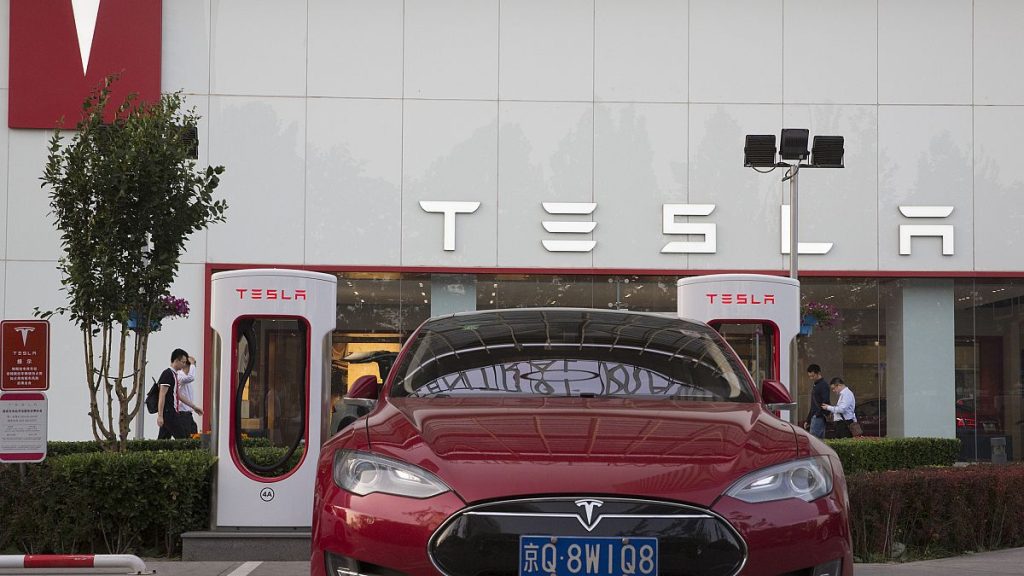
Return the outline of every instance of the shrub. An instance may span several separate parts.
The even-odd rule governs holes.
[[[956,460],[960,452],[960,443],[959,439],[933,438],[857,438],[853,439],[832,439],[824,441],[838,454],[846,475],[867,472],[913,468],[927,466],[951,466]]]
[[[95,451],[52,457],[41,463],[26,467],[24,480],[15,466],[0,466],[0,549],[13,545],[25,553],[131,553],[146,550],[169,555],[177,552],[181,532],[207,528],[210,505],[211,478],[215,459],[207,452],[198,450],[140,451],[124,453]]]
[[[863,559],[889,559],[897,542],[905,546],[907,554],[912,557],[958,554],[965,552],[1024,546],[1024,464],[1000,466],[983,464],[964,467],[942,468],[925,468],[850,475],[847,479],[851,505],[850,517],[855,555]]]

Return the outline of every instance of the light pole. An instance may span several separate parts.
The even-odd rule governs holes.
[[[790,278],[798,279],[798,194],[799,172],[801,168],[844,168],[844,136],[815,136],[811,151],[807,150],[809,135],[809,129],[782,129],[780,139],[779,155],[782,161],[776,159],[775,135],[745,135],[744,166],[753,168],[756,172],[770,172],[779,167],[788,168],[782,180],[790,182]],[[799,378],[797,338],[793,338],[790,344],[790,389],[792,390]],[[810,164],[803,162],[810,157]],[[758,168],[769,168],[762,171]]]
[[[790,180],[790,278],[798,279],[798,191],[799,171],[803,168],[843,168],[844,148],[844,136],[814,136],[812,149],[808,152],[809,129],[782,129],[781,134],[778,153],[782,161],[776,160],[776,140],[774,135],[746,135],[744,151],[744,166],[753,168],[757,172],[770,172],[779,167],[788,168],[782,181]],[[810,163],[803,163],[810,157]],[[758,168],[770,168],[766,171]]]

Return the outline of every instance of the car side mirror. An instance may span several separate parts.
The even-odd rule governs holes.
[[[766,379],[762,381],[761,390],[762,401],[772,410],[794,409],[795,405],[788,391],[782,383],[783,382],[776,380]]]
[[[365,375],[358,378],[349,388],[348,392],[343,398],[343,402],[347,405],[370,408],[375,405],[379,395],[379,386],[376,376],[370,375]]]

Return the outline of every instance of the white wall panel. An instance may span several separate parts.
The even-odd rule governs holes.
[[[800,270],[835,270],[842,269],[875,270],[878,266],[877,121],[877,107],[864,105],[799,105],[785,107],[783,126],[809,128],[812,140],[815,135],[839,135],[845,138],[845,167],[841,169],[804,169],[799,174],[798,204],[799,242],[830,242],[834,245],[826,255],[799,255],[798,260]],[[789,182],[783,185],[787,204],[789,200]]]
[[[784,54],[785,98],[786,103],[877,103],[878,56],[877,51],[877,0],[785,0]]]
[[[593,241],[593,234],[558,234],[545,232],[543,221],[591,221],[603,213],[600,204],[591,216],[553,216],[544,211],[542,202],[593,202],[594,109],[592,104],[565,103],[502,102],[499,109],[500,133],[498,180],[498,265],[510,267],[588,267],[593,265],[593,253],[555,253],[545,250],[542,240]]]
[[[402,203],[402,264],[408,266],[495,266],[496,250],[499,205],[497,192],[498,136],[498,104],[494,102],[462,101],[406,101],[405,106],[404,149],[404,173]],[[426,212],[420,206],[419,201],[481,202],[476,212],[455,215],[455,250],[444,251],[444,214]]]
[[[756,103],[778,103],[782,102],[783,24],[782,0],[691,0],[689,26],[690,45],[689,92],[691,102]]]
[[[972,107],[934,106],[881,106],[879,110],[878,132],[879,148],[879,183],[878,188],[879,210],[879,264],[882,269],[915,271],[928,270],[970,270],[973,265],[973,228]],[[954,255],[943,255],[941,240],[937,238],[919,238],[911,241],[911,255],[899,255],[899,225],[952,225],[954,229]],[[947,218],[908,218],[901,213],[899,206],[954,206],[952,213]]]
[[[50,320],[50,389],[46,392],[48,401],[48,440],[82,440],[92,437],[88,413],[89,399],[88,388],[83,380],[84,356],[81,333],[65,316],[54,315]],[[22,261],[8,261],[6,266],[4,319],[32,319],[33,309],[52,310],[67,304],[66,295],[59,290],[61,279],[55,262],[49,261],[26,262]]]
[[[0,0],[0,30],[5,31],[5,35],[0,42],[0,89],[5,89],[9,87],[9,32],[9,16],[10,0]]]
[[[308,99],[308,137],[306,171],[307,192],[305,206],[306,229],[305,240],[306,264],[348,264],[393,266],[400,265],[402,142],[402,101],[396,100],[320,99]]]
[[[211,0],[173,0],[162,2],[162,11],[161,84],[163,92],[173,92],[179,90],[189,93],[208,93],[210,88],[210,70]]]
[[[698,204],[716,204],[715,210],[707,219],[717,224],[717,254],[696,254],[689,257],[690,269],[706,270],[781,269],[789,266],[780,253],[780,206],[782,202],[781,169],[764,175],[743,167],[743,147],[746,134],[778,134],[782,121],[782,105],[716,105],[690,104],[689,164],[690,162],[688,202]]]
[[[666,235],[662,233],[662,205],[666,203],[687,203],[687,104],[598,104],[596,108],[595,129],[594,198],[598,205],[594,219],[599,223],[592,236],[598,243],[594,253],[594,266],[601,268],[686,268],[687,256],[678,254],[662,254],[661,250],[669,242],[695,240],[687,236]]]
[[[974,102],[979,105],[1002,104],[1024,105],[1024,78],[1019,72],[1021,63],[1024,59],[1024,37],[1021,33],[1024,28],[1024,3],[1017,0],[974,0]]]
[[[8,90],[0,88],[0,118],[5,119],[3,127],[0,131],[0,258],[6,258],[7,245],[6,232],[9,214],[8,205],[8,191],[10,174],[9,159],[9,139],[10,131],[5,124],[8,112]]]
[[[309,0],[308,94],[314,96],[380,97],[397,98],[402,96],[402,45],[403,39],[402,0]]]
[[[407,0],[405,4],[404,95],[410,98],[496,99],[498,88],[498,0]]]
[[[306,0],[212,0],[211,27],[211,93],[223,95],[257,95],[300,96],[306,94],[306,50],[307,28]]]
[[[1024,164],[1020,159],[1020,136],[1024,131],[1024,107],[979,107],[975,110],[974,143],[974,203],[975,269],[989,271],[1024,270],[1024,176]]]
[[[7,244],[6,257],[11,260],[56,260],[62,253],[59,236],[54,224],[54,217],[50,214],[49,191],[40,187],[48,152],[48,141],[53,132],[43,130],[12,130],[8,132],[9,139],[7,161],[8,174],[7,179]],[[66,133],[64,143],[70,140]]]
[[[878,45],[879,59],[878,90],[879,102],[885,104],[969,104],[972,100],[972,0],[878,0]]]
[[[297,98],[222,97],[211,97],[209,151],[210,163],[224,165],[226,169],[218,189],[219,197],[228,200],[227,222],[213,225],[209,230],[209,260],[215,262],[260,262],[286,264],[302,263],[304,239],[305,117],[305,101]]]
[[[597,0],[595,8],[595,99],[607,101],[658,102],[685,102],[687,98],[688,62],[688,3],[669,0]]]
[[[499,92],[502,100],[592,101],[594,90],[594,0],[562,0],[556,3],[545,0],[520,0],[515,2],[502,2],[500,9],[500,36],[499,55],[500,65]]]
[[[200,118],[198,123],[197,130],[199,141],[198,159],[196,161],[196,171],[204,171],[209,164],[209,121],[210,97],[206,95],[192,95],[186,94],[183,100],[182,109],[189,109],[194,108]],[[204,263],[207,259],[208,229],[198,231],[187,238],[185,248],[181,258],[181,262]],[[214,200],[223,198],[222,189],[218,187],[214,192]]]

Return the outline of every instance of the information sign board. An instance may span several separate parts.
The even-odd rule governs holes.
[[[0,463],[20,463],[39,462],[45,459],[47,450],[47,398],[44,392],[8,392],[0,394]]]
[[[48,320],[3,320],[0,324],[0,349],[0,391],[42,391],[49,389],[49,352],[50,344]]]

